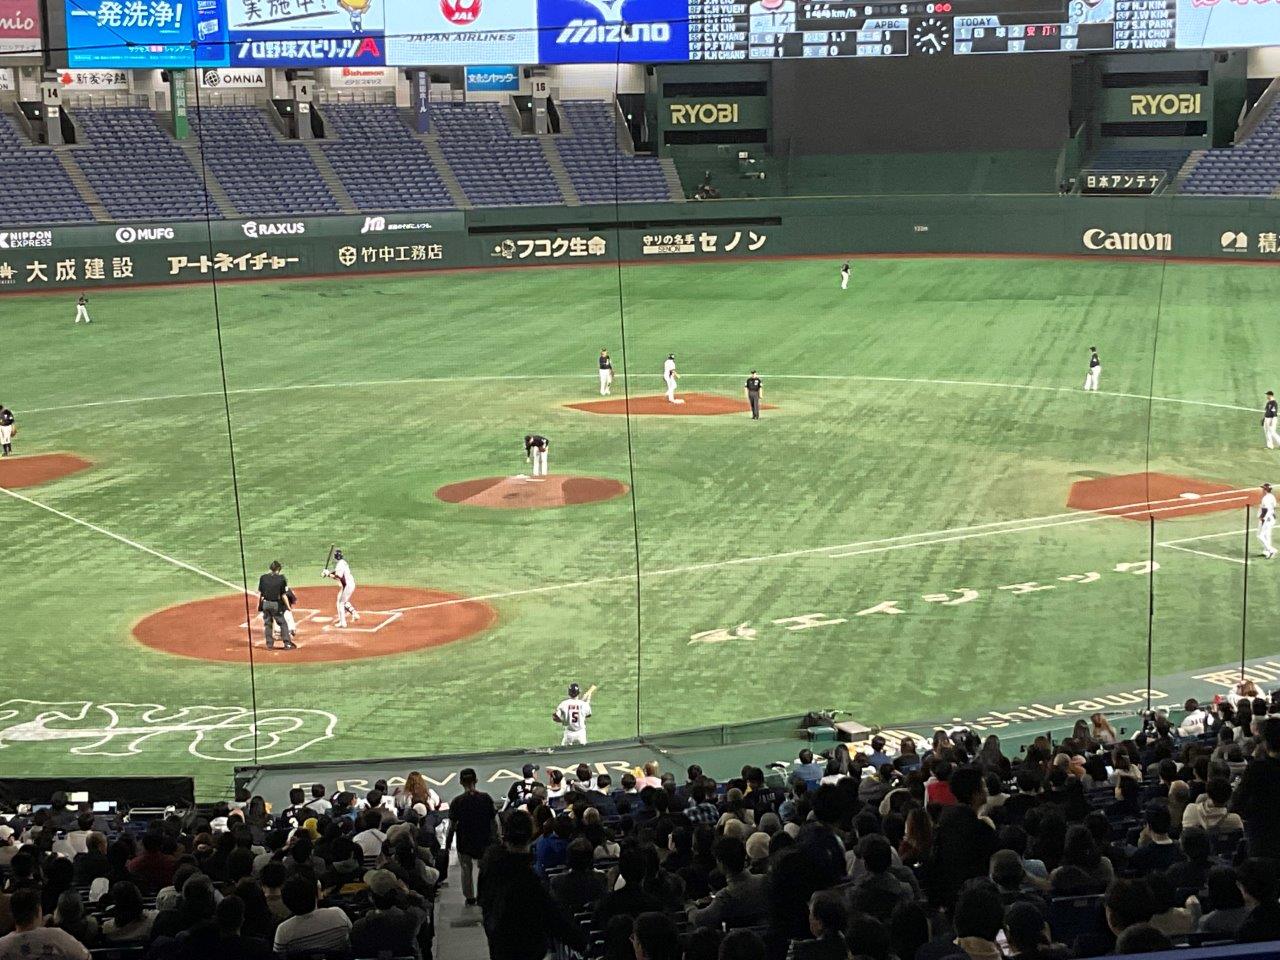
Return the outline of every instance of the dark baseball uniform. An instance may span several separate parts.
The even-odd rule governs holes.
[[[746,381],[745,386],[750,404],[752,413],[752,419],[759,419],[761,391],[762,389],[762,381],[758,376],[752,375]]]
[[[293,645],[289,628],[284,615],[289,590],[286,578],[280,573],[268,572],[261,575],[258,586],[259,599],[259,609],[263,618],[266,647],[274,648],[274,627],[278,626],[285,648]]]
[[[1262,424],[1264,428],[1264,436],[1267,448],[1272,449],[1276,446],[1280,446],[1280,434],[1276,430],[1277,412],[1277,401],[1273,398],[1267,400],[1262,420]],[[4,421],[0,420],[0,425]]]

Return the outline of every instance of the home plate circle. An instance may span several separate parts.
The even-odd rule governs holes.
[[[339,629],[333,616],[320,615],[321,610],[332,610],[336,593],[332,587],[294,587],[298,600],[294,610],[299,628],[296,650],[285,650],[277,637],[274,648],[266,649],[261,618],[255,615],[246,624],[246,598],[240,594],[211,598],[166,608],[148,615],[135,624],[131,633],[141,644],[167,654],[210,661],[248,663],[252,657],[255,663],[308,663],[349,660],[392,655],[450,643],[482,633],[498,622],[497,610],[485,602],[442,591],[417,588],[361,585],[353,598],[360,611],[360,620]],[[250,613],[256,605],[256,597],[248,597]]]

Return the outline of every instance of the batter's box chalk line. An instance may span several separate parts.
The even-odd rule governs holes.
[[[398,611],[366,611],[361,614],[362,622],[369,617],[381,616],[386,618],[375,624],[368,626],[360,626],[349,620],[347,627],[343,628],[331,623],[321,628],[323,633],[350,634],[356,633],[373,634],[378,632],[387,626],[403,618],[403,613]]]

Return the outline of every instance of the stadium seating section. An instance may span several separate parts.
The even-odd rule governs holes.
[[[91,220],[92,215],[52,150],[48,148],[27,146],[12,117],[0,117],[0,182],[5,186],[0,191],[0,220],[6,223],[54,224]]]
[[[563,203],[564,199],[539,141],[516,136],[498,103],[455,104],[444,103],[433,106],[432,116],[444,154],[471,203],[477,206],[507,206]]]
[[[604,203],[616,201],[664,201],[670,199],[665,173],[657,157],[628,155],[617,147],[617,128],[613,105],[602,101],[564,101],[559,104],[568,129],[555,142],[578,198],[585,203]]]
[[[444,182],[422,142],[417,139],[392,105],[331,105],[324,108],[330,136],[323,144],[324,154],[339,177],[345,190],[362,210],[446,210],[454,205]]]
[[[1273,102],[1258,124],[1243,141],[1231,147],[1207,150],[1187,176],[1179,192],[1188,194],[1270,196],[1280,188],[1280,99]]]
[[[98,108],[77,110],[74,117],[83,131],[83,143],[73,151],[75,160],[111,216],[117,219],[180,220],[222,216],[214,204],[205,209],[205,192],[200,173],[169,134],[161,129],[152,111],[139,108]]]

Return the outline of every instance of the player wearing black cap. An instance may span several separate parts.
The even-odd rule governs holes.
[[[1280,446],[1280,434],[1276,431],[1277,413],[1277,403],[1273,391],[1268,390],[1265,394],[1266,398],[1263,416],[1261,423],[1264,429],[1264,437],[1267,449],[1272,449],[1276,446]]]
[[[1090,346],[1091,355],[1089,363],[1088,371],[1084,385],[1084,390],[1089,391],[1098,391],[1101,369],[1101,363],[1096,346]]]
[[[16,431],[16,419],[12,411],[0,403],[0,456],[9,456],[12,452],[12,439]]]
[[[762,381],[757,375],[757,371],[752,369],[745,383],[745,389],[752,413],[752,420],[760,420],[760,404],[762,393]]]
[[[526,454],[526,463],[532,463],[532,475],[535,477],[547,475],[548,471],[547,463],[548,459],[549,441],[547,437],[536,434],[530,434],[524,436],[524,447]]]
[[[581,687],[575,682],[568,687],[568,697],[559,704],[553,714],[553,720],[564,728],[561,746],[587,744],[586,721],[591,715],[592,711],[590,702],[581,696]]]
[[[599,369],[600,395],[605,396],[610,395],[613,378],[613,369],[611,359],[607,350],[602,348],[598,361]]]

